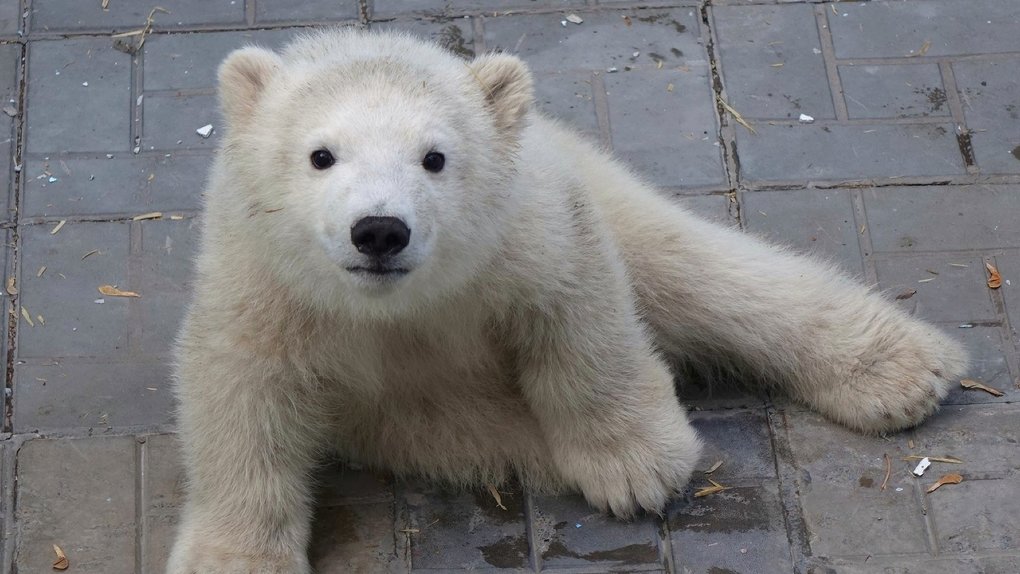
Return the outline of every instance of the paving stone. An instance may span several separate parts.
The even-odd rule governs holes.
[[[447,0],[418,0],[411,2],[400,0],[373,0],[371,18],[384,18],[407,14],[420,14],[432,16],[439,16],[469,13],[491,13],[499,11],[511,11],[515,9],[569,9],[582,8],[586,5],[584,0],[499,0],[471,0],[467,2],[451,2]],[[565,15],[553,15],[561,19]]]
[[[1007,355],[1013,351],[1009,342],[1003,340],[1000,327],[975,327],[971,329],[957,329],[949,334],[964,343],[970,353],[970,366],[964,377],[981,382],[1004,393],[1004,397],[1000,398],[983,391],[963,388],[954,384],[947,398],[943,400],[943,404],[963,404],[996,403],[1020,400],[1020,389],[1015,384],[1009,370]],[[947,328],[952,332],[952,324]]]
[[[252,30],[231,32],[187,33],[156,35],[148,38],[144,46],[144,64],[143,87],[146,92],[157,90],[211,89],[216,87],[217,68],[231,51],[250,45],[255,45],[269,49],[278,50],[297,35],[298,29]]]
[[[184,501],[184,472],[180,462],[180,456],[176,438],[172,435],[152,435],[145,438],[142,462],[143,497],[142,502],[142,521],[144,546],[142,554],[143,564],[143,572],[154,574],[165,571],[165,564],[173,544],[180,509]]]
[[[982,173],[1020,173],[1020,59],[988,62],[959,62],[952,64],[963,104],[967,125],[970,130],[976,161]]]
[[[174,404],[170,380],[170,367],[166,362],[153,359],[118,362],[83,359],[54,359],[45,364],[23,364],[15,367],[14,432],[45,432],[61,430],[80,432],[94,430],[101,431],[113,427],[166,425],[171,423]]]
[[[819,415],[809,412],[790,411],[786,413],[789,443],[799,468],[801,503],[808,530],[812,553],[817,556],[879,555],[897,553],[924,553],[928,552],[923,515],[915,503],[915,484],[902,457],[907,455],[902,445],[907,440],[901,437],[888,442],[879,438],[865,437],[826,421]],[[887,490],[879,489],[885,474],[884,453],[892,458],[892,469]]]
[[[937,528],[940,551],[952,554],[986,551],[1015,551],[1020,543],[1020,526],[1016,519],[1020,506],[1016,494],[1020,489],[1020,477],[1016,476],[995,480],[968,480],[967,472],[963,471],[964,481],[957,485],[946,486],[926,496]],[[934,482],[934,478],[926,483]]]
[[[331,462],[320,469],[316,475],[315,482],[319,491],[317,497],[318,504],[324,506],[336,506],[348,504],[369,504],[394,501],[394,486],[393,477],[386,473],[361,469],[335,462]]]
[[[938,254],[877,259],[875,265],[880,287],[891,297],[904,297],[895,301],[901,308],[926,319],[951,323],[950,328],[971,322],[988,322],[997,320],[994,302],[987,286],[984,262],[980,257],[942,253]],[[917,291],[914,295],[908,296],[910,291]]]
[[[771,125],[760,122],[754,125],[758,135],[749,134],[743,127],[736,127],[740,164],[745,178],[754,181],[776,180],[781,181],[834,180],[964,174],[965,170],[952,124],[902,125]]]
[[[535,78],[535,97],[538,108],[551,117],[563,122],[575,130],[585,135],[590,142],[597,143],[600,139],[600,135],[593,97],[592,86],[592,77],[590,73],[574,71],[541,75]]]
[[[106,151],[128,151],[131,147],[129,127],[130,93],[130,56],[114,49],[108,38],[77,38],[57,41],[35,41],[29,48],[27,134],[27,150],[34,153]],[[99,5],[88,2],[89,7]]]
[[[12,442],[5,439],[0,441],[0,574],[10,574],[11,563],[14,547],[14,525],[13,521],[14,483],[14,448]]]
[[[673,505],[667,512],[675,563],[679,572],[793,572],[784,520],[776,482],[768,481],[757,486],[738,486],[713,495]]]
[[[987,186],[917,187],[867,189],[862,192],[875,252],[896,251],[937,251],[1020,247],[1020,228],[1014,224],[1014,215],[1020,211],[1020,186],[1014,185]]]
[[[316,508],[313,524],[313,537],[310,550],[310,558],[314,571],[321,574],[339,574],[351,572],[385,572],[397,567],[398,557],[394,533],[394,508],[392,502],[324,507]]]
[[[813,9],[810,4],[780,6],[716,6],[712,8],[714,30],[719,39],[720,67],[726,87],[729,103],[745,117],[777,119],[796,118],[803,112],[818,119],[835,117]]]
[[[965,465],[942,465],[925,475],[932,474],[937,478],[939,471],[960,472],[966,478],[978,479],[987,478],[1010,478],[1015,481],[1020,475],[1020,461],[1015,454],[1020,437],[1020,427],[1016,423],[1020,414],[1020,405],[1005,403],[974,405],[947,405],[915,431],[916,454],[944,456],[954,456],[965,461]],[[925,481],[925,488],[930,482]]]
[[[12,0],[0,4],[0,36],[16,36],[21,27],[22,13],[21,2]]]
[[[121,153],[110,159],[63,159],[55,161],[36,160],[26,162],[25,194],[21,204],[21,218],[95,215],[119,213],[132,216],[152,212],[194,211],[200,208],[205,180],[210,168],[212,156],[208,154],[183,154],[134,156],[129,153]],[[48,183],[47,172],[58,178],[58,182]]]
[[[132,347],[136,350],[146,354],[165,356],[169,354],[185,313],[190,296],[193,267],[192,262],[197,255],[200,237],[200,224],[195,218],[178,221],[166,220],[142,222],[140,226],[140,239],[132,255],[131,275],[135,282],[142,297],[134,302]]]
[[[731,481],[777,477],[768,423],[763,410],[734,410],[713,412],[695,411],[689,414],[690,421],[703,441],[703,454],[697,468],[703,470],[710,468],[718,461],[723,461],[722,465],[711,474],[711,478],[725,484]],[[704,486],[704,479],[696,474],[691,485],[695,487]]]
[[[925,55],[929,57],[956,55],[1020,51],[1020,37],[1013,32],[1020,26],[1020,17],[1012,0],[981,0],[974,2],[962,3],[951,0],[926,0],[922,1],[902,1],[848,2],[838,6],[840,17],[827,13],[834,41],[836,58],[906,57],[918,54],[927,43]]]
[[[876,574],[880,573],[911,574],[987,574],[987,571],[981,568],[976,560],[964,558],[955,558],[951,557],[935,559],[919,556],[899,557],[868,556],[853,559],[824,559],[819,561],[825,567],[819,567],[814,571],[836,574]]]
[[[0,211],[0,219],[8,219],[11,215],[8,207],[14,204],[10,200],[13,180],[12,161],[16,146],[12,144],[16,138],[15,118],[9,117],[7,113],[0,113]],[[18,79],[22,50],[20,45],[16,44],[0,45],[0,108],[9,106],[16,110],[18,109]],[[4,24],[0,19],[0,30]],[[0,18],[2,18],[2,8],[0,8]]]
[[[701,217],[714,222],[730,226],[737,226],[737,220],[730,214],[731,200],[728,196],[724,195],[712,194],[714,195],[680,195],[673,198],[677,203]]]
[[[519,55],[538,71],[588,70],[604,72],[614,66],[622,76],[627,68],[686,71],[688,67],[698,70],[708,66],[705,50],[699,43],[699,24],[697,12],[693,8],[669,9],[657,9],[590,13],[578,12],[584,19],[583,25],[562,27],[560,14],[527,15],[484,19],[486,49],[508,51]],[[635,76],[629,76],[636,83],[640,82]]]
[[[627,523],[595,511],[579,494],[555,497],[539,496],[534,498],[533,535],[540,557],[542,570],[583,566],[632,571],[645,571],[661,567],[663,560],[659,547],[659,526],[653,517],[644,516]]]
[[[863,275],[863,261],[858,239],[859,227],[855,220],[852,194],[846,190],[815,189],[745,193],[741,195],[741,218],[745,222],[747,230],[762,235],[770,240],[793,247],[799,251],[812,254],[833,262],[852,274],[859,276]]]
[[[216,97],[212,95],[178,95],[174,96],[147,96],[143,102],[143,127],[140,146],[145,150],[213,149],[220,145],[224,127]],[[208,124],[215,126],[210,137],[203,137],[197,133],[197,129]]]
[[[57,544],[64,550],[75,572],[102,574],[131,574],[135,572],[135,486],[136,474],[135,439],[131,437],[106,437],[100,438],[27,441],[18,452],[18,489],[17,518],[20,535],[16,567],[19,572],[49,572],[54,559],[53,545]]]
[[[995,262],[1003,280],[1003,284],[1000,288],[1004,300],[1014,342],[1020,350],[1020,255],[1010,255],[996,256]],[[1016,380],[1017,386],[1020,387],[1020,380]]]
[[[518,488],[500,487],[501,500],[507,510],[497,508],[491,494],[483,490],[468,492],[460,490],[451,491],[417,481],[404,485],[402,495],[408,514],[408,522],[403,528],[420,530],[410,533],[411,565],[416,569],[466,568],[470,569],[491,567],[508,568],[523,568],[528,566],[528,543],[524,515],[524,496]]]
[[[27,226],[20,231],[23,253],[20,302],[37,324],[32,328],[22,316],[23,327],[19,333],[18,355],[19,359],[107,355],[123,353],[127,350],[127,333],[130,308],[138,303],[129,298],[104,297],[96,289],[103,284],[117,285],[123,289],[133,289],[128,272],[129,224],[122,222],[102,223],[67,223],[54,235],[55,224]],[[45,271],[40,278],[38,270],[45,266]]]
[[[984,574],[1011,574],[1020,571],[1020,555],[1014,555],[1010,556],[998,556],[982,558],[978,561]]]
[[[695,72],[652,70],[606,75],[605,83],[608,96],[613,148],[616,154],[651,182],[666,187],[720,186],[725,184],[725,176],[712,105],[712,96],[707,67]],[[657,129],[648,129],[655,124]]]
[[[950,116],[947,96],[937,64],[914,64],[910,65],[843,65],[838,68],[849,115],[851,119],[868,118],[900,118],[938,116]]]
[[[144,28],[149,11],[155,6],[142,2],[132,2],[112,3],[107,10],[103,10],[100,2],[82,2],[78,0],[34,0],[31,4],[30,24],[32,33],[71,31],[124,31]],[[159,4],[170,14],[156,12],[153,16],[153,29],[160,30],[207,24],[244,24],[244,0],[161,0]]]
[[[260,0],[256,5],[255,15],[256,22],[302,21],[320,24],[341,20],[357,20],[360,15],[358,0]]]

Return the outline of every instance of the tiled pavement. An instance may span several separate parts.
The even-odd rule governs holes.
[[[220,133],[203,140],[194,129],[218,121],[214,105],[214,68],[226,52],[250,41],[276,47],[305,26],[332,23],[412,30],[438,39],[465,56],[494,48],[520,53],[538,76],[539,106],[613,149],[669,195],[708,216],[826,256],[895,297],[906,309],[938,322],[965,341],[976,358],[970,376],[1004,392],[1000,399],[978,391],[955,391],[938,417],[912,432],[879,438],[853,435],[777,398],[688,390],[695,423],[710,444],[703,466],[724,461],[712,477],[732,489],[704,498],[683,497],[663,516],[622,523],[594,513],[577,497],[546,498],[506,488],[501,511],[486,492],[455,492],[350,468],[325,468],[312,556],[320,573],[488,570],[579,572],[826,572],[1013,573],[1020,571],[1020,364],[1020,4],[1013,0],[924,0],[822,3],[779,0],[694,2],[547,0],[402,1],[134,0],[73,0],[0,1],[0,130],[0,163],[9,321],[4,419],[0,444],[0,574],[49,572],[54,542],[67,551],[73,573],[161,572],[180,500],[180,473],[174,449],[165,355],[185,299],[205,170]],[[923,479],[914,479],[903,456],[955,455],[964,465],[937,464]],[[141,292],[141,299],[104,298],[95,291],[103,283]],[[963,483],[924,494],[935,477],[951,470],[963,474]],[[999,290],[986,288],[985,263],[997,265],[1005,282]],[[114,36],[140,29],[156,5],[150,36]],[[742,114],[754,132],[739,124],[718,99]],[[887,489],[882,489],[886,454],[892,462]],[[562,21],[569,12],[582,16],[582,25]],[[132,220],[156,210],[162,219]]]

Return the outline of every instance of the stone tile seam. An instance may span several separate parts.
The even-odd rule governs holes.
[[[819,4],[814,6],[814,13],[819,42],[822,52],[823,62],[826,72],[831,99],[836,119],[840,121],[846,121],[849,117],[844,91],[835,58],[834,40],[832,35],[828,18],[828,12],[824,5]]]
[[[245,21],[248,26],[252,26],[256,24],[257,10],[257,0],[244,0],[244,13]]]
[[[971,133],[967,125],[959,89],[952,66],[948,61],[940,61],[938,65],[949,108],[956,125],[955,131],[961,155],[966,169],[969,174],[975,174],[980,173],[980,167],[976,160],[971,139]]]
[[[868,220],[863,195],[860,189],[853,189],[850,193],[855,227],[855,235],[857,239],[863,265],[866,282],[870,285],[878,285],[877,272],[874,255],[875,252],[871,235],[871,227]]]
[[[147,441],[143,438],[136,436],[133,445],[134,449],[135,473],[134,477],[135,481],[134,512],[135,529],[134,554],[135,563],[134,572],[143,573],[145,563],[144,554],[146,535],[145,515],[144,508],[147,504],[146,484],[147,480],[146,466],[147,460]]]
[[[748,192],[781,191],[799,189],[874,188],[899,187],[963,187],[979,185],[1014,185],[1020,183],[1020,174],[990,175],[977,175],[962,174],[956,175],[918,176],[867,178],[856,180],[839,179],[829,180],[742,180],[739,190]]]
[[[797,472],[798,466],[788,436],[787,421],[785,411],[770,404],[765,410],[767,428],[769,433],[770,449],[774,465],[790,560],[794,567],[794,571],[799,573],[812,555],[807,527],[799,494],[802,488]],[[789,456],[789,464],[781,457],[781,452]]]
[[[730,192],[740,188],[740,165],[736,139],[736,122],[731,122],[722,102],[727,101],[724,79],[721,68],[722,62],[717,50],[716,32],[713,26],[714,16],[712,9],[711,0],[705,0],[700,7],[700,33],[701,43],[709,61],[710,71],[710,89],[714,99],[712,106],[715,115],[714,119],[717,127],[717,136],[727,184]],[[736,202],[732,215],[740,229],[745,225],[741,219],[741,208],[739,196],[735,196]]]
[[[1000,334],[1004,343],[1012,346],[1013,353],[1005,353],[1010,377],[1015,387],[1020,389],[1020,338],[1013,337],[1013,334],[1020,325],[1012,325],[1007,312],[1005,297],[1001,289],[991,289],[991,296],[997,317],[1000,321]],[[999,264],[996,255],[990,254],[985,256],[984,260],[993,264],[998,268]]]

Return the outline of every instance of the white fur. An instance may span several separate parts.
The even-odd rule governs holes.
[[[627,517],[640,508],[657,512],[687,481],[699,457],[699,442],[678,402],[662,352],[699,365],[722,364],[781,388],[834,420],[867,433],[911,427],[933,411],[966,360],[959,345],[828,266],[702,220],[655,193],[621,165],[531,109],[531,79],[523,62],[508,56],[485,56],[468,64],[411,37],[336,30],[301,40],[279,55],[252,48],[236,52],[221,68],[221,97],[230,127],[210,182],[195,294],[178,347],[179,419],[190,491],[168,570],[169,574],[310,572],[305,553],[309,527],[309,473],[318,457],[330,450],[375,466],[476,487],[517,473],[529,488],[550,491],[578,488],[594,506]],[[399,256],[411,273],[389,281],[354,275],[345,269],[362,256],[350,245],[350,227],[364,215],[399,215],[412,228],[411,243]],[[337,156],[336,166],[317,172],[309,163],[310,152],[325,145]],[[421,157],[432,149],[446,154],[446,169],[436,174],[421,169]]]

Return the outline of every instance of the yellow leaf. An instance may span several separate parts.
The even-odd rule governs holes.
[[[960,382],[961,387],[968,389],[975,389],[984,391],[994,396],[999,397],[1003,396],[1003,392],[974,380],[968,379],[962,379]]]
[[[100,293],[106,296],[117,297],[126,297],[139,298],[140,296],[137,292],[121,290],[111,285],[102,285],[97,288]]]
[[[942,486],[948,484],[958,484],[963,481],[963,477],[960,474],[952,473],[940,477],[932,486],[927,489],[926,493],[931,493],[933,492]]]
[[[988,271],[989,275],[987,282],[988,287],[992,289],[997,289],[1001,287],[1002,280],[999,272],[995,266],[991,264],[986,262],[986,267]]]
[[[53,549],[56,555],[56,559],[53,563],[52,566],[54,570],[61,570],[59,571],[67,570],[69,566],[69,561],[67,557],[60,547],[53,543]]]

